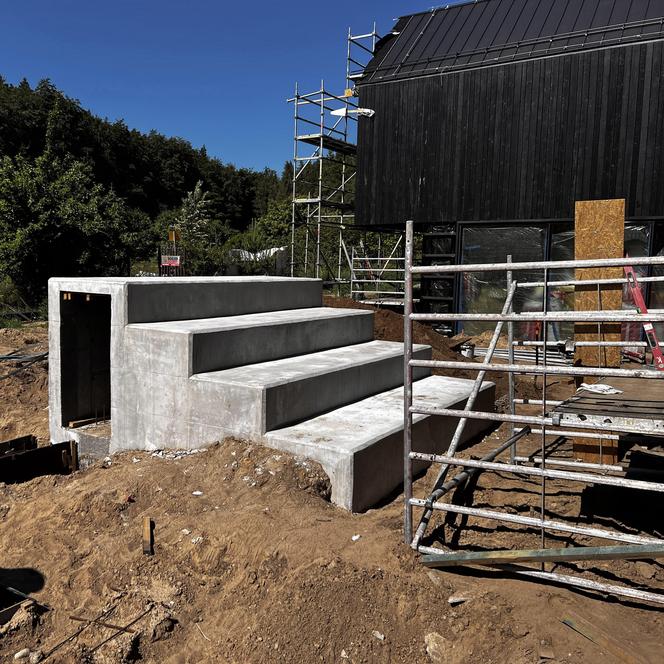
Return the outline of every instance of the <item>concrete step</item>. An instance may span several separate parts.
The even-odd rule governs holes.
[[[127,278],[123,280],[126,323],[154,322],[239,315],[262,312],[322,306],[322,281],[316,279],[254,276],[248,277],[207,277]],[[78,279],[84,292],[97,292],[86,289],[84,279]],[[55,282],[53,288],[59,287]]]
[[[154,361],[153,371],[168,373],[173,370],[179,375],[186,371],[186,375],[222,370],[240,366],[311,353],[332,348],[367,342],[373,339],[373,312],[354,309],[317,307],[203,319],[134,324],[126,327],[127,338],[143,345]]]
[[[265,444],[273,448],[304,456],[320,463],[330,477],[332,485],[332,501],[343,508],[353,511],[363,511],[378,503],[403,484],[403,386],[353,403],[295,425],[268,432],[264,437]],[[473,380],[436,376],[430,376],[413,384],[414,400],[427,405],[449,408],[463,408],[472,389]],[[413,447],[415,451],[443,453],[448,447],[459,418],[413,415]],[[473,409],[489,411],[494,409],[495,385],[485,381]],[[469,420],[465,430],[464,441],[478,434],[492,425],[489,421]],[[415,470],[422,470],[429,464],[415,463]]]
[[[400,385],[403,381],[403,344],[384,341],[373,341],[284,359],[218,371],[195,374],[190,380],[190,421],[218,429],[218,434],[242,436],[257,440],[267,431],[306,419]],[[430,346],[417,345],[413,354],[420,359],[431,359]],[[418,379],[429,375],[429,369],[417,368],[413,372]],[[195,440],[189,431],[189,446],[204,444]]]

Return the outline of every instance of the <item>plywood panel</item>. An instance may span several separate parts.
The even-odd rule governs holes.
[[[621,198],[616,200],[578,201],[575,207],[575,259],[580,260],[610,258],[622,258],[624,254],[625,201]],[[622,303],[622,287],[618,285],[602,285],[576,286],[575,293],[575,311],[604,310],[620,310]],[[621,324],[576,323],[575,328],[575,341],[620,341]],[[581,365],[596,367],[617,367],[620,363],[620,348],[578,348],[574,356]],[[623,271],[621,267],[613,268],[590,268],[576,270],[576,279],[591,279],[622,278]]]
[[[622,258],[624,254],[625,199],[578,201],[575,206],[575,259],[580,260],[611,258]],[[622,285],[590,285],[575,287],[575,311],[620,310],[622,305]],[[590,367],[620,367],[620,348],[597,348],[587,347],[575,349],[575,364]],[[619,341],[621,337],[621,323],[602,324],[592,323],[575,323],[575,341]],[[577,439],[574,444],[575,453],[586,461],[612,463],[617,461],[617,441],[607,441],[603,444],[601,457],[598,443],[591,439]],[[599,279],[622,278],[622,267],[612,268],[588,268],[576,270],[576,279]],[[586,382],[594,382],[589,377]]]

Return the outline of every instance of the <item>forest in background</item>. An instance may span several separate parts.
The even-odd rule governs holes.
[[[166,240],[168,227],[179,227],[191,274],[218,274],[231,247],[255,250],[288,243],[292,165],[287,161],[281,174],[267,168],[259,172],[226,164],[179,138],[170,138],[154,131],[146,134],[128,128],[123,121],[111,122],[91,114],[45,79],[33,88],[25,80],[13,86],[0,78],[0,301],[17,296],[32,307],[43,302],[49,276],[109,276],[130,274],[131,267],[142,261],[155,261],[159,243]]]

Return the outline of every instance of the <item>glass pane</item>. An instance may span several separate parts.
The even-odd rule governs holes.
[[[554,224],[551,228],[551,248],[550,259],[557,261],[574,259],[574,226],[572,222],[567,224]],[[569,311],[574,310],[574,286],[552,286],[549,291],[548,304],[550,311]],[[548,330],[549,340],[561,340],[574,338],[574,324],[570,322],[562,323],[551,323]],[[574,279],[575,269],[563,269],[551,270],[549,280],[565,281]]]
[[[462,263],[502,263],[511,253],[513,262],[520,262],[544,259],[545,232],[543,227],[497,226],[467,226],[462,231]],[[460,312],[500,313],[502,309],[507,293],[505,272],[463,273],[460,302]],[[518,289],[514,302],[514,312],[542,310],[543,288],[536,289]],[[495,328],[495,323],[483,323],[479,321],[467,321],[462,327],[465,334],[476,335]],[[526,339],[534,339],[536,335],[536,323],[520,323],[515,325],[515,337]],[[514,271],[514,278],[523,281],[535,281],[542,278],[541,273],[534,271]]]

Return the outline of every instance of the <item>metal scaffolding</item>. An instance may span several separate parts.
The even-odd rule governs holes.
[[[402,307],[404,300],[404,274],[403,235],[399,234],[394,240],[393,244],[386,256],[382,254],[383,240],[379,237],[376,257],[365,254],[363,243],[360,243],[359,250],[353,247],[351,258],[351,297],[361,303]]]
[[[310,276],[323,279],[327,285],[349,283],[352,262],[344,240],[344,230],[354,223],[354,193],[356,142],[358,114],[362,112],[354,95],[353,80],[364,67],[371,56],[378,38],[374,25],[373,32],[354,36],[349,29],[347,38],[346,87],[342,95],[330,93],[322,79],[319,90],[302,94],[297,83],[294,96],[288,99],[294,109],[294,136],[291,235],[291,276]]]
[[[405,262],[404,353],[404,538],[407,544],[424,555],[422,563],[436,567],[460,564],[496,565],[517,574],[659,604],[664,603],[664,595],[623,585],[600,583],[582,576],[561,574],[544,569],[546,562],[564,563],[570,560],[599,560],[664,557],[664,540],[621,530],[583,526],[573,522],[549,518],[546,504],[548,479],[653,492],[664,492],[664,483],[649,480],[643,469],[627,472],[622,465],[603,463],[601,439],[617,440],[621,433],[655,436],[663,436],[664,414],[660,405],[627,413],[619,409],[598,417],[592,406],[582,410],[564,408],[571,400],[561,402],[547,399],[547,379],[548,375],[615,377],[639,379],[645,388],[650,381],[664,380],[664,372],[654,368],[626,369],[618,367],[578,367],[553,365],[549,362],[550,344],[547,338],[548,323],[558,321],[653,323],[664,321],[664,312],[639,313],[628,310],[606,311],[548,311],[548,290],[555,282],[548,275],[561,268],[664,266],[664,257],[536,262],[459,265],[413,266],[413,222],[407,222]],[[413,276],[429,273],[459,274],[488,271],[505,272],[507,296],[501,313],[413,313]],[[422,543],[432,516],[438,511],[539,529],[539,548],[519,551],[485,551],[472,554],[431,547]],[[458,320],[493,321],[496,325],[483,362],[428,361],[413,359],[413,321],[454,321]],[[512,478],[539,478],[539,516],[517,514],[442,501],[443,496],[481,472],[506,473]],[[440,369],[463,369],[477,372],[472,391],[462,410],[434,407],[413,401],[413,367]],[[511,436],[489,454],[478,460],[460,456],[456,452],[469,419],[486,420],[514,425]],[[458,423],[447,452],[443,455],[412,451],[412,427],[414,414],[456,418]],[[472,410],[488,371],[508,373],[510,413],[487,412]],[[519,321],[538,321],[542,324],[541,364],[517,364],[513,349],[523,342],[514,338],[514,323]],[[533,284],[518,283],[513,272],[525,269],[543,272],[541,311],[514,312],[514,302],[517,289]],[[583,462],[574,457],[556,458],[547,439],[553,437],[562,444],[567,437],[600,439],[600,463]],[[547,548],[546,535],[550,530],[621,542],[632,546],[568,547],[564,551]],[[441,464],[431,492],[424,498],[413,497],[413,461]],[[515,395],[516,374],[542,376],[541,400],[517,399]],[[508,364],[491,362],[505,324],[508,328]],[[535,454],[518,454],[518,447],[531,435],[537,435],[539,448]],[[568,280],[570,285],[603,283],[608,280]],[[539,407],[539,414],[518,412],[523,405]],[[413,521],[413,509],[422,510],[416,528]],[[538,562],[543,566],[539,569],[522,566],[526,562]],[[451,468],[460,469],[454,477],[446,479]],[[620,346],[622,342],[602,341],[604,345]],[[507,452],[509,460],[499,460]]]
[[[291,235],[291,276],[313,276],[320,279],[324,270],[328,281],[341,281],[343,260],[343,229],[354,217],[351,184],[355,176],[354,161],[356,146],[348,140],[352,123],[357,123],[357,115],[350,112],[358,107],[350,96],[341,97],[327,91],[322,80],[320,89],[311,93],[301,94],[296,83],[295,96],[287,100],[294,105],[294,138]],[[328,243],[324,242],[323,231],[332,232],[338,239],[336,260],[330,261]],[[304,229],[304,246],[301,261],[297,260],[297,227]],[[340,110],[342,114],[335,117],[331,112]],[[313,257],[309,256],[313,247]]]

